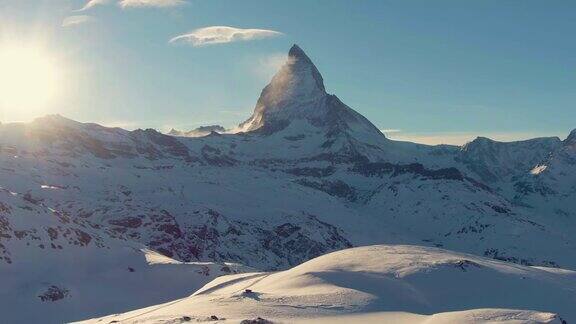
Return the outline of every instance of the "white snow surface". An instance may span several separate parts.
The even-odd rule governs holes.
[[[576,291],[575,272],[523,266],[435,248],[401,245],[378,245],[349,249],[331,253],[314,259],[288,270],[279,272],[249,273],[219,277],[197,291],[191,296],[164,304],[83,322],[88,323],[179,323],[180,319],[188,317],[193,321],[202,321],[214,315],[232,322],[259,317],[279,323],[308,322],[341,322],[362,320],[368,323],[386,322],[407,323],[480,323],[497,322],[520,323],[559,323],[576,319]],[[337,315],[352,315],[348,319]]]

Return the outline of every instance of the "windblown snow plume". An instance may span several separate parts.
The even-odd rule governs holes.
[[[93,17],[86,15],[77,15],[73,16],[65,17],[62,23],[62,27],[71,27],[75,26],[92,22],[95,20]]]

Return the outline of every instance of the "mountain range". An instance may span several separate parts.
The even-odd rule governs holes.
[[[178,298],[195,291],[218,275],[244,272],[285,270],[333,251],[376,244],[403,244],[444,249],[478,256],[476,263],[498,262],[515,263],[527,272],[542,266],[556,273],[576,268],[576,129],[564,140],[554,137],[512,142],[500,142],[480,137],[462,146],[440,145],[434,146],[390,140],[369,120],[326,91],[321,74],[303,50],[295,45],[290,49],[286,63],[263,90],[250,117],[231,131],[212,125],[188,132],[172,131],[166,135],[152,129],[130,131],[74,121],[58,115],[45,116],[28,123],[0,124],[0,276],[10,282],[0,293],[0,304],[9,323],[41,321],[46,323],[79,320],[144,307]],[[439,312],[460,310],[453,298],[441,307],[414,308],[413,312],[424,311]],[[566,301],[576,303],[575,294],[567,294]],[[562,312],[562,307],[539,311]],[[418,253],[413,248],[402,253]]]

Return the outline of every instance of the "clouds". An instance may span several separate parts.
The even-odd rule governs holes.
[[[170,43],[184,43],[197,47],[216,44],[221,44],[242,41],[248,41],[276,37],[284,34],[278,31],[263,29],[246,29],[227,26],[209,26],[207,27],[199,28],[187,33],[176,36],[169,40]],[[189,2],[186,0],[85,0],[87,1],[81,9],[75,10],[75,12],[81,12],[86,11],[98,6],[104,5],[115,4],[123,9],[132,8],[165,8],[181,6]],[[74,15],[65,18],[62,24],[63,27],[69,27],[85,23],[93,20],[89,15]]]
[[[67,28],[67,27],[71,27],[83,24],[93,22],[95,19],[93,17],[86,15],[76,15],[74,16],[69,16],[65,18],[64,19],[61,26]]]
[[[96,6],[110,4],[115,3],[122,8],[132,8],[154,7],[161,8],[174,7],[182,5],[187,2],[184,0],[89,0],[84,7],[76,11],[85,11],[90,9]]]
[[[96,6],[110,4],[108,3],[112,3],[112,0],[89,0],[85,5],[84,7],[75,11],[85,11],[90,9]]]
[[[248,41],[275,37],[283,35],[282,33],[273,30],[257,29],[244,29],[226,26],[211,26],[194,30],[186,34],[180,35],[175,37],[170,40],[170,43],[186,43],[196,47],[216,44],[220,44],[241,41]]]
[[[173,7],[185,4],[187,2],[183,0],[120,0],[119,4],[122,8],[135,7]]]

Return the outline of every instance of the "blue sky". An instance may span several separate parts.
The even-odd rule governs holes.
[[[123,0],[146,2],[151,6],[118,5],[115,0],[78,12],[87,2],[82,0],[0,0],[0,39],[17,39],[32,43],[41,43],[46,52],[58,59],[65,76],[58,100],[40,110],[0,107],[1,121],[26,120],[49,113],[58,113],[73,119],[133,128],[141,127],[190,129],[203,124],[234,125],[248,118],[259,94],[292,44],[297,43],[307,52],[324,76],[327,90],[364,115],[380,128],[389,130],[390,137],[432,143],[461,143],[478,135],[507,140],[549,135],[564,137],[576,126],[576,43],[573,39],[576,28],[576,1],[487,0],[479,1],[385,1],[297,0],[293,1],[155,0]],[[173,37],[210,26],[225,26],[275,31],[283,35],[266,35],[259,39],[198,46],[184,41],[169,43]],[[61,25],[70,16],[85,17],[68,26]]]

